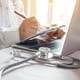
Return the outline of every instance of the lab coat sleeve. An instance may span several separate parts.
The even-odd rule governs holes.
[[[19,37],[19,33],[18,28],[8,28],[10,29],[6,28],[1,30],[0,31],[0,49],[3,48],[7,47],[20,41]]]

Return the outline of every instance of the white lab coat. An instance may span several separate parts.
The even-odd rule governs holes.
[[[0,0],[0,48],[1,48],[6,45],[8,45],[15,42],[19,40],[19,38],[18,29],[23,20],[22,18],[14,13],[14,11],[17,11],[21,13],[22,14],[24,14],[24,8],[21,0]]]

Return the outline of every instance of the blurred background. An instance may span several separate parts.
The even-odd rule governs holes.
[[[64,25],[68,26],[70,23],[71,18],[73,13],[76,2],[76,0],[21,0],[23,1],[25,13],[27,17],[33,16],[37,17],[37,18],[42,25],[49,25],[53,24]]]

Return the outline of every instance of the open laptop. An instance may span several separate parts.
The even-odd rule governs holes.
[[[64,46],[62,51],[62,55],[67,56],[65,55],[70,55],[72,57],[76,58],[80,60],[80,16],[78,12],[78,11],[77,7],[74,11],[71,21],[68,31],[67,36],[65,40]]]

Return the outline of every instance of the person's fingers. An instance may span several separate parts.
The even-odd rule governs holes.
[[[44,41],[46,42],[50,42],[56,39],[62,38],[64,36],[65,32],[61,29],[57,29],[56,31],[50,32],[46,35],[48,36],[45,36]]]
[[[61,38],[63,37],[65,33],[62,29],[58,29],[58,36],[56,37]]]

